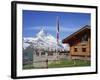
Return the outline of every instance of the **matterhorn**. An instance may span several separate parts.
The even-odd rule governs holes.
[[[57,42],[56,38],[47,32],[46,33],[46,29],[45,31],[43,27],[35,36],[36,37],[27,37],[23,39],[23,47],[24,51],[27,47],[35,48],[33,49],[38,49],[51,50],[53,51],[58,50],[62,51],[66,49],[66,46],[60,42],[62,41],[60,40],[59,39],[59,44],[57,44]]]

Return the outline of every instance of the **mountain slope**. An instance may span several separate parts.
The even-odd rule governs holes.
[[[29,46],[30,46],[36,49],[41,49],[48,50],[46,49],[53,50],[57,50],[55,49],[61,50],[65,50],[66,46],[65,45],[61,43],[61,42],[60,40],[58,45],[57,46],[56,38],[52,36],[52,35],[48,33],[43,29],[41,29],[36,35],[36,37],[32,37],[24,38],[23,41],[23,48],[25,49]]]

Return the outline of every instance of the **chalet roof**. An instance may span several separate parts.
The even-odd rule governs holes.
[[[70,35],[61,41],[64,43],[67,43],[71,38],[76,36],[77,35],[78,35],[85,30],[91,29],[92,28],[88,25],[85,26],[77,31]]]

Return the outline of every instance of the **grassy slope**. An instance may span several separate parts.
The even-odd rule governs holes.
[[[58,61],[55,62],[54,60],[52,63],[48,63],[48,68],[54,68],[67,67],[75,67],[79,66],[77,67],[86,66],[90,66],[90,61],[82,60],[61,60],[57,62]],[[24,64],[23,69],[37,69],[31,64],[27,65],[25,65]]]
[[[53,68],[62,67],[70,67],[83,66],[90,66],[90,61],[82,60],[61,60],[60,62],[56,63],[54,62],[48,65],[49,68]]]

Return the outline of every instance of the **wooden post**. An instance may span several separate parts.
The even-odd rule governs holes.
[[[46,61],[46,68],[48,68],[48,58]]]

